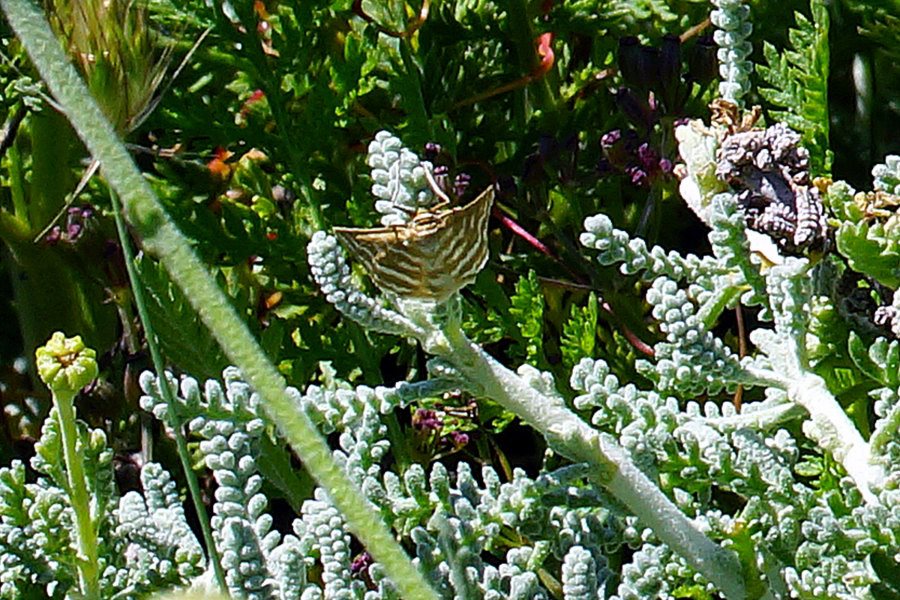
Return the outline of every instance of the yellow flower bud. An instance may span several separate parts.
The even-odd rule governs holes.
[[[52,392],[59,394],[73,394],[92,381],[98,375],[98,369],[95,350],[85,346],[80,336],[68,338],[61,332],[55,332],[47,343],[35,351],[37,368],[39,375]]]

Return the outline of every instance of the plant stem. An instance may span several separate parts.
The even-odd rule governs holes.
[[[789,398],[794,402],[808,411],[811,421],[804,431],[808,436],[816,441],[820,448],[832,454],[843,467],[856,484],[865,501],[869,504],[878,504],[878,500],[871,488],[874,482],[883,481],[885,477],[883,470],[871,462],[871,451],[869,446],[836,399],[830,392],[822,378],[812,373],[808,372],[793,379],[787,389]]]
[[[37,68],[93,157],[102,164],[104,177],[123,200],[127,220],[140,234],[145,249],[157,254],[173,280],[182,290],[224,351],[259,394],[263,408],[301,458],[307,468],[345,518],[349,528],[383,566],[386,574],[396,586],[401,597],[426,600],[438,597],[388,529],[378,513],[335,461],[331,449],[307,415],[288,397],[285,381],[272,364],[186,239],[166,212],[65,55],[41,12],[29,0],[0,0],[8,20]]]
[[[528,424],[543,434],[554,451],[574,461],[590,464],[592,481],[604,487],[654,531],[661,540],[678,553],[696,570],[716,585],[726,598],[741,599],[746,597],[745,585],[742,579],[740,565],[736,557],[707,538],[659,489],[634,463],[628,453],[609,435],[601,435],[567,407],[561,398],[544,395],[466,338],[459,325],[458,319],[450,318],[442,329],[446,346],[434,345],[430,350],[441,354],[455,366],[467,379],[480,385],[486,396],[518,415]]]
[[[110,189],[110,197],[119,239],[123,252],[136,308],[141,321],[160,387],[160,392],[167,405],[167,420],[176,442],[177,453],[185,476],[194,508],[197,514],[208,555],[221,593],[227,594],[228,588],[211,530],[208,515],[202,499],[202,495],[183,433],[182,426],[175,411],[175,402],[165,372],[165,365],[149,314],[143,287],[135,267],[135,257],[124,221],[121,206],[116,192]]]
[[[100,597],[98,570],[98,560],[97,533],[94,526],[90,500],[86,485],[82,457],[79,452],[77,426],[74,407],[74,394],[66,394],[54,392],[53,399],[57,414],[61,434],[69,488],[69,497],[75,517],[75,528],[76,546],[78,551],[77,564],[81,594],[86,598],[93,599]]]

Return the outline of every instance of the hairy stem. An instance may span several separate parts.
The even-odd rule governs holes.
[[[871,505],[879,502],[871,489],[873,483],[884,479],[884,474],[881,469],[872,463],[870,446],[863,438],[835,397],[831,394],[822,378],[812,373],[807,373],[795,380],[788,388],[789,399],[809,411],[810,419],[805,425],[804,432],[824,450],[830,452],[855,482],[865,501]]]
[[[69,497],[75,517],[75,533],[78,556],[77,564],[80,590],[85,598],[94,599],[100,597],[98,565],[98,539],[91,512],[90,498],[86,484],[82,457],[79,453],[77,427],[74,406],[74,393],[53,392],[53,399],[57,412],[60,429],[69,488]]]
[[[348,479],[332,456],[331,450],[306,414],[296,407],[286,392],[286,384],[180,231],[164,210],[151,187],[141,175],[114,131],[68,60],[41,12],[29,0],[0,0],[0,5],[35,65],[94,158],[102,163],[103,173],[112,188],[121,196],[128,220],[142,237],[145,248],[157,254],[175,282],[183,291],[228,356],[258,392],[265,411],[297,452],[310,472],[344,516],[351,530],[382,565],[402,597],[429,599],[437,596],[360,491]]]
[[[542,433],[555,451],[574,461],[586,463],[593,467],[591,477],[594,482],[604,487],[654,531],[661,540],[683,556],[690,565],[716,585],[728,599],[746,598],[746,592],[737,558],[707,538],[659,489],[633,462],[627,452],[610,436],[598,433],[567,407],[561,399],[541,393],[465,337],[456,320],[452,318],[442,330],[447,346],[434,345],[433,349],[454,365],[465,377],[481,386],[486,395]]]
[[[211,531],[208,516],[190,454],[182,430],[182,426],[175,413],[175,401],[165,373],[165,363],[149,315],[143,288],[135,266],[135,257],[131,245],[131,239],[127,232],[118,196],[111,189],[110,196],[118,234],[125,258],[125,262],[137,311],[143,327],[162,396],[166,400],[168,425],[175,438],[177,451],[188,486],[192,502],[199,520],[210,563],[211,563],[220,592],[227,593],[228,587]]]

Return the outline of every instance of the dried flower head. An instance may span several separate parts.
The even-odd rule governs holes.
[[[737,191],[737,198],[747,217],[749,228],[769,235],[784,252],[801,253],[807,250],[821,250],[827,245],[828,229],[819,190],[811,183],[808,151],[800,145],[800,135],[780,122],[766,129],[752,129],[726,136],[717,152],[716,176]]]

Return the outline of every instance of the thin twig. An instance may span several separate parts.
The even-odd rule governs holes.
[[[20,125],[27,114],[28,110],[24,104],[18,104],[13,112],[9,117],[0,131],[0,157],[2,157],[14,141]]]

